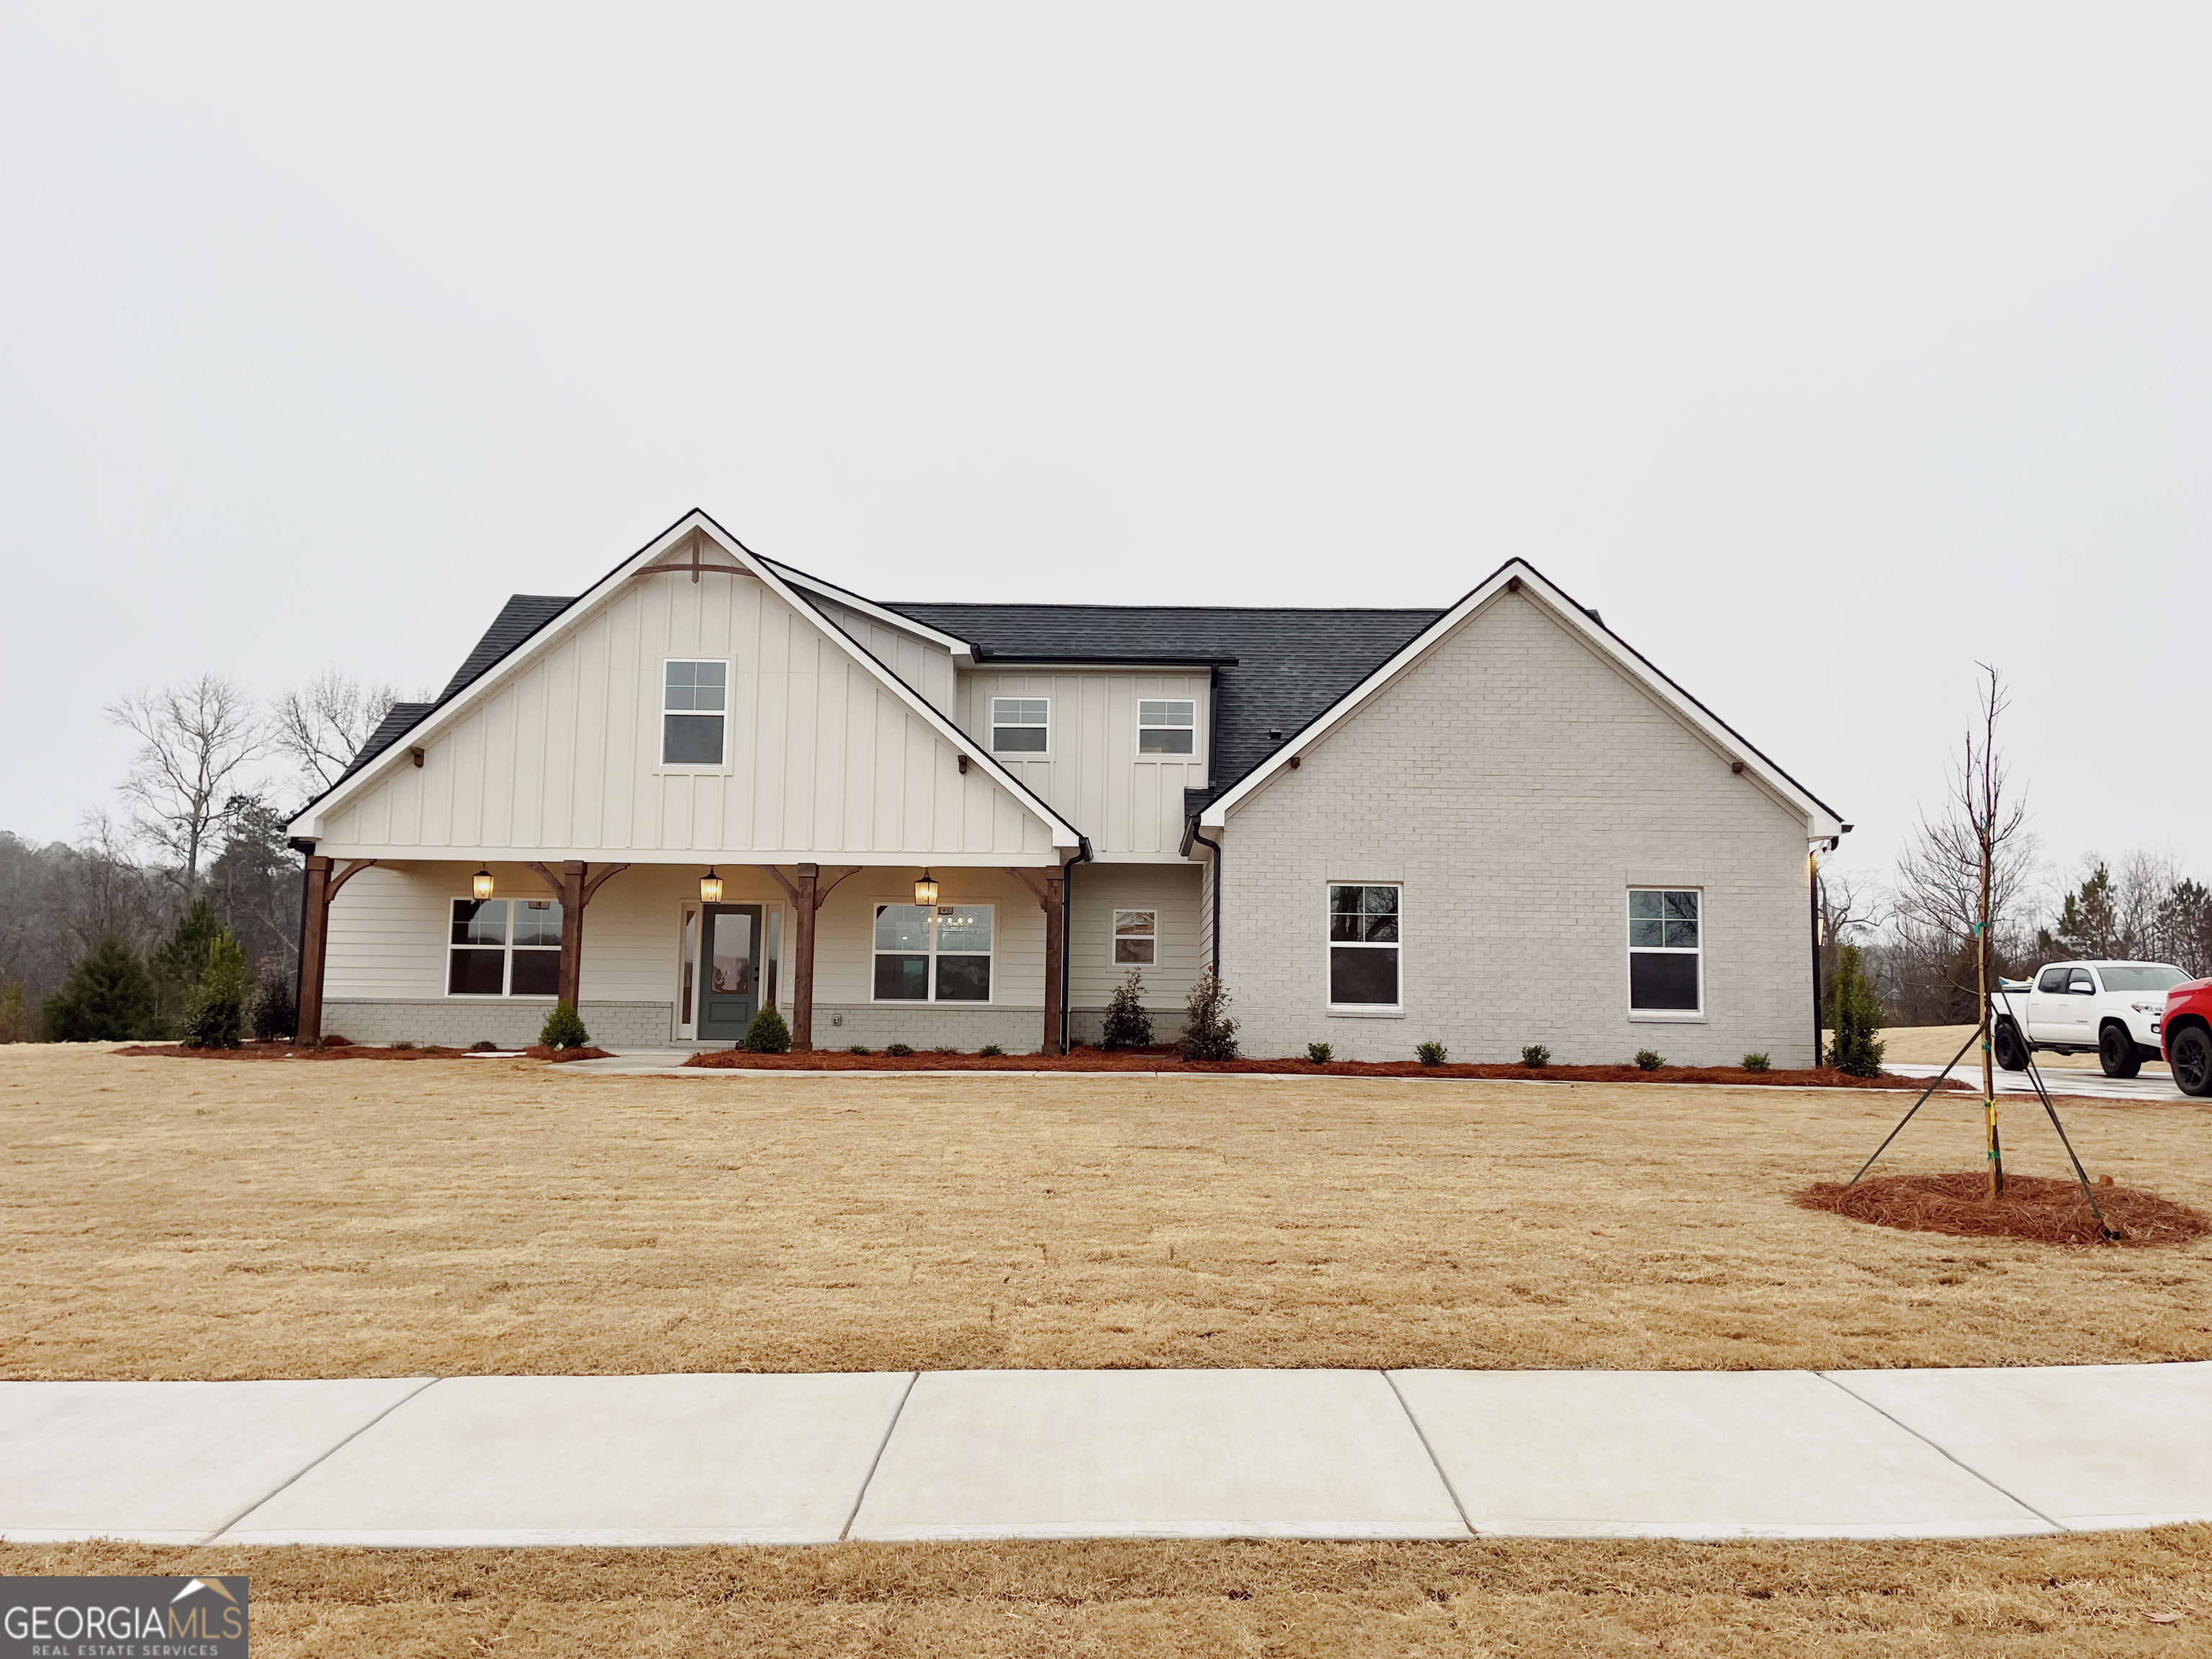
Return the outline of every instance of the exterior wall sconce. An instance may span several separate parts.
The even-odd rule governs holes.
[[[926,868],[921,878],[915,882],[914,889],[915,902],[917,906],[933,907],[939,902],[939,885]]]
[[[488,900],[493,896],[495,890],[495,880],[488,867],[481,867],[472,879],[472,892],[475,898],[479,901]]]
[[[720,903],[723,897],[723,882],[714,866],[710,866],[709,871],[700,879],[699,887],[701,901],[707,904]]]

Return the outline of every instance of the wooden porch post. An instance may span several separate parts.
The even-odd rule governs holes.
[[[819,900],[817,896],[819,866],[803,862],[797,866],[798,883],[794,896],[794,954],[793,980],[793,1044],[795,1051],[806,1052],[813,1048],[811,1024],[814,1001],[815,949]]]
[[[1043,1052],[1049,1054],[1066,1052],[1060,1036],[1062,963],[1064,958],[1063,899],[1066,877],[1064,868],[1057,866],[1044,878],[1045,892],[1042,902],[1046,915],[1046,946]]]
[[[328,884],[333,860],[318,854],[306,859],[306,896],[301,941],[295,1042],[312,1044],[320,1041],[327,948]]]
[[[589,866],[584,861],[568,860],[564,862],[558,893],[562,905],[561,951],[557,998],[574,1009],[580,1005],[580,953],[583,917],[587,900],[586,883]]]

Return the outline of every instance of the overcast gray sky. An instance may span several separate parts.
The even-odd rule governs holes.
[[[1971,714],[1975,659],[1998,662],[2016,695],[2005,742],[2053,858],[2148,843],[2212,876],[2212,717],[2203,693],[2212,533],[2212,10],[2201,4],[1942,5],[1341,6],[434,8],[11,7],[0,27],[0,545],[6,557],[0,829],[59,838],[114,792],[131,747],[100,711],[122,689],[217,668],[265,695],[331,664],[412,687],[441,682],[509,592],[574,592],[695,504],[753,546],[880,598],[1442,605],[1510,555],[1526,556],[1858,825],[1851,861],[1884,866]]]

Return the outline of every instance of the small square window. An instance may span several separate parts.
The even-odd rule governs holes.
[[[1157,963],[1158,913],[1152,909],[1117,909],[1113,912],[1112,935],[1112,963],[1116,965],[1153,965]]]
[[[1143,755],[1189,755],[1194,753],[1195,702],[1190,700],[1139,700],[1139,754]]]
[[[994,698],[992,702],[992,749],[996,753],[1042,754],[1048,751],[1049,699]]]

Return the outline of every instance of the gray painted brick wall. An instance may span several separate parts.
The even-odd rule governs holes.
[[[401,1041],[464,1048],[483,1039],[511,1048],[534,1043],[552,1005],[545,1000],[474,1002],[434,999],[378,1000],[334,1000],[326,1005],[324,1030],[361,1043],[382,1045]],[[1036,1052],[1042,1037],[1042,1010],[1013,1008],[963,1009],[942,1006],[912,1007],[817,1003],[814,1037],[818,1048],[840,1048],[858,1043],[878,1048],[897,1041],[921,1048],[948,1045],[970,1051],[994,1042],[1011,1053]],[[665,1002],[597,1002],[586,1000],[578,1011],[594,1043],[612,1049],[727,1045],[676,1043],[673,1006]]]
[[[1813,1048],[1804,817],[1745,775],[1523,595],[1502,595],[1335,732],[1300,751],[1303,762],[1230,815],[1223,877],[1223,969],[1248,1055],[1291,1055],[1325,1040],[1344,1058],[1409,1059],[1421,1040],[1443,1040],[1460,1060],[1516,1060],[1523,1044],[1543,1042],[1561,1063],[1618,1063],[1644,1047],[1680,1063],[1735,1064],[1747,1051],[1765,1051],[1778,1067],[1809,1064]],[[1627,1008],[1626,889],[1674,884],[1704,891],[1705,1016],[1692,1024],[1632,1019]],[[1327,886],[1332,882],[1404,882],[1402,1016],[1334,1016],[1327,1011]]]

